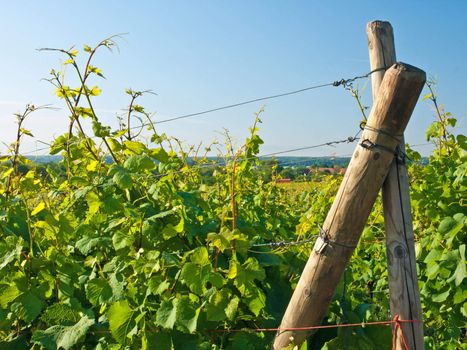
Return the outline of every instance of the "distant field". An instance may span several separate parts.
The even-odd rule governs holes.
[[[297,196],[304,192],[308,192],[312,191],[315,186],[317,185],[316,181],[312,180],[313,181],[295,182],[281,183],[277,183],[277,186],[286,190],[290,193],[291,196]]]
[[[314,184],[310,181],[305,181],[307,182],[295,182],[281,183],[277,183],[277,186],[283,188],[292,193],[298,193],[311,190]]]

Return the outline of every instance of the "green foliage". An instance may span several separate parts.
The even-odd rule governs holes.
[[[77,323],[71,326],[63,326],[59,325],[53,326],[45,330],[38,330],[32,335],[31,342],[38,344],[49,350],[64,349],[66,350],[71,349],[83,338],[84,338],[89,329],[94,323],[94,317],[83,316]]]
[[[258,134],[259,112],[243,145],[235,151],[227,134],[227,154],[223,156],[225,166],[209,166],[210,159],[193,154],[194,148],[185,149],[178,140],[159,134],[144,108],[134,101],[145,92],[126,91],[131,98],[128,116],[117,131],[104,126],[96,114],[91,100],[101,92],[94,84],[88,86],[88,80],[104,75],[86,59],[84,69],[79,69],[80,54],[75,50],[59,50],[68,60],[64,63],[74,69],[81,84],[74,88],[66,86],[64,72],[52,71],[51,81],[70,109],[70,132],[58,137],[52,145],[51,153],[64,156],[59,166],[50,164],[45,171],[29,163],[23,172],[9,164],[23,165],[26,160],[16,152],[0,163],[0,348],[91,349],[268,349],[274,337],[273,332],[252,332],[247,329],[278,326],[310,252],[311,245],[292,245],[275,249],[255,244],[306,239],[316,234],[328,211],[341,179],[341,175],[316,177],[291,191],[274,183],[276,164],[270,172],[257,157],[262,140]],[[410,164],[414,223],[427,345],[435,349],[453,349],[461,346],[467,313],[465,211],[467,162],[465,137],[448,133],[454,118],[444,114],[427,133],[437,147],[426,166]],[[352,262],[339,286],[325,320],[329,324],[386,320],[390,318],[381,202],[377,202]],[[353,349],[390,349],[390,328],[385,326],[320,331],[300,348]],[[144,142],[129,124],[135,113],[148,120],[151,142]],[[93,48],[85,46],[84,51],[90,59],[99,47],[112,47],[113,41],[108,38]],[[94,136],[86,135],[80,122],[88,117]],[[214,330],[240,330],[245,332],[214,332]],[[420,156],[409,150],[411,160]]]
[[[423,311],[426,318],[425,325],[426,341],[433,349],[453,349],[460,346],[459,340],[465,339],[465,328],[467,317],[467,292],[466,249],[467,236],[466,232],[467,220],[465,213],[465,198],[467,198],[467,180],[465,176],[467,167],[467,149],[464,135],[455,135],[449,130],[456,125],[456,120],[448,113],[443,111],[437,104],[432,87],[429,97],[435,104],[438,119],[428,128],[427,138],[434,141],[436,147],[426,166],[412,166],[411,175],[414,180],[412,187],[412,207],[414,219],[414,228],[419,240],[416,246],[420,272],[419,286],[421,293]]]

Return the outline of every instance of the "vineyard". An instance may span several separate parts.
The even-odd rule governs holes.
[[[24,120],[41,107],[28,105],[23,113],[19,113],[17,137],[0,164],[0,349],[212,349],[269,349],[288,303],[341,181],[343,174],[320,174],[300,183],[279,184],[274,162],[269,162],[269,179],[264,176],[264,161],[259,157],[262,140],[260,135],[261,111],[256,114],[246,140],[237,148],[225,134],[225,152],[215,160],[199,149],[181,144],[178,139],[158,132],[157,123],[137,100],[148,91],[127,90],[129,108],[117,131],[105,126],[94,108],[93,101],[102,92],[93,82],[103,76],[102,70],[91,63],[96,51],[114,46],[113,40],[105,40],[93,48],[85,46],[83,50],[55,50],[65,57],[64,68],[51,71],[50,81],[57,96],[68,106],[69,130],[51,144],[50,154],[63,156],[58,163],[38,165],[21,154],[21,141],[35,133],[22,127]],[[467,291],[466,247],[467,149],[466,137],[455,132],[456,119],[438,104],[433,85],[429,85],[429,92],[423,100],[434,105],[434,120],[425,135],[435,148],[425,165],[419,153],[407,146],[407,155],[418,274],[423,313],[425,348],[430,349],[466,349]],[[324,320],[324,325],[359,324],[363,326],[319,329],[300,349],[391,349],[391,325],[369,325],[373,322],[390,320],[386,249],[381,200],[378,199]],[[135,115],[144,122],[141,128],[129,125]],[[143,130],[152,134],[148,141],[139,136]],[[92,124],[92,135],[85,132],[87,123]],[[68,81],[79,82],[70,87]]]

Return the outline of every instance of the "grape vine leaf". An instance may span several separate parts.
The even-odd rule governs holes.
[[[101,278],[91,280],[87,283],[86,290],[86,295],[89,301],[95,306],[108,302],[112,297],[112,288],[106,280]]]
[[[133,155],[127,158],[123,165],[125,169],[126,169],[131,172],[142,172],[146,170],[151,170],[155,168],[155,164],[153,160],[149,157],[148,156],[143,154],[144,155]]]
[[[176,321],[177,315],[177,307],[179,300],[177,299],[172,299],[170,300],[164,300],[157,311],[155,323],[167,329],[173,329]]]
[[[108,311],[108,317],[110,329],[113,336],[120,344],[126,344],[127,336],[130,330],[134,327],[135,323],[135,311],[129,305],[128,301],[124,300],[120,300],[112,304]]]
[[[59,325],[53,326],[45,330],[38,330],[33,333],[31,340],[34,343],[42,346],[48,350],[66,349],[64,350],[72,349],[75,345],[79,343],[82,338],[84,338],[90,327],[95,323],[94,319],[87,315],[85,315],[75,324],[71,326],[63,326]]]

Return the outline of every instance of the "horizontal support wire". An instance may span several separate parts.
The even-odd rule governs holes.
[[[210,109],[169,118],[153,122],[154,125],[180,120],[211,113],[222,110],[229,109],[253,103],[268,100],[284,97],[326,87],[336,87],[340,86],[347,87],[357,80],[367,78],[376,72],[387,69],[386,67],[373,70],[363,75],[356,76],[352,78],[336,80],[330,83],[320,84],[278,94],[258,98],[227,105]],[[21,155],[27,155],[50,149],[50,147],[46,147],[30,151],[24,152]],[[142,124],[130,128],[130,130],[139,129],[153,125],[150,123],[140,123]],[[51,144],[40,140],[36,140],[38,142],[50,145]],[[76,144],[82,141],[80,140],[77,142],[71,144]],[[94,139],[99,139],[96,137],[90,137]]]
[[[348,143],[352,143],[359,139],[355,137],[349,137],[344,139],[331,141],[314,145],[303,147],[279,151],[256,156],[247,157],[239,158],[239,161],[262,160],[265,158],[271,158],[277,155],[289,153],[297,151],[313,149],[328,146],[332,146],[337,144]],[[177,170],[161,174],[156,174],[152,176],[155,178],[159,178],[164,177],[170,175],[184,173],[188,170],[194,170],[203,168],[220,167],[228,166],[227,161],[223,160],[217,162],[205,164],[201,164],[192,166],[188,169]]]
[[[276,253],[280,252],[284,248],[290,248],[298,246],[306,245],[314,243],[322,237],[322,233],[323,231],[320,225],[318,223],[318,227],[320,231],[319,233],[307,238],[299,240],[287,241],[285,240],[251,244],[248,248],[248,251],[254,253]],[[179,250],[181,251],[173,251],[168,253],[177,255],[181,255],[191,252],[187,251]],[[350,246],[339,244],[334,241],[327,241],[331,244],[341,245],[347,248],[354,248],[357,246]],[[363,243],[378,244],[383,243],[383,241],[368,241],[362,240]],[[232,246],[223,249],[223,251],[230,251],[236,249]],[[212,246],[207,248],[211,253],[215,252],[215,248],[217,248]],[[271,250],[254,250],[254,248],[271,248]]]
[[[258,244],[254,244],[250,246],[251,248],[262,247],[269,247],[273,248],[277,247],[278,248],[290,246],[294,246],[307,244],[316,242],[315,241],[315,237],[311,238],[297,241],[284,241],[286,240],[276,242],[262,243]]]

